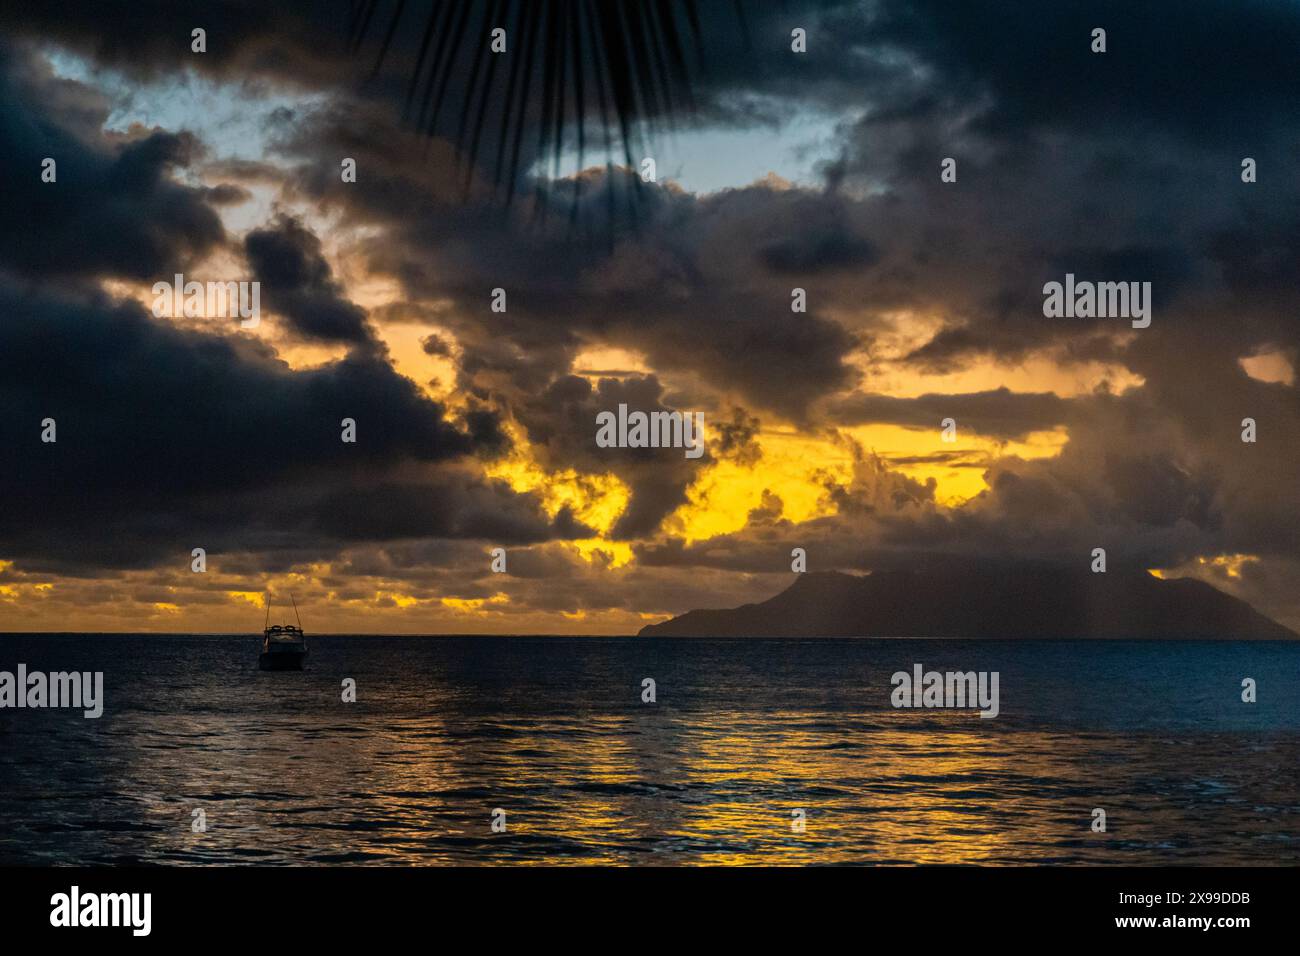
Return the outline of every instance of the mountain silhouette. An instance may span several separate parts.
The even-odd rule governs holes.
[[[640,636],[955,637],[997,639],[1014,638],[1249,639],[1294,640],[1300,636],[1253,609],[1250,605],[1194,578],[1161,580],[1141,570],[1100,573],[1034,565],[935,571],[880,571],[861,576],[835,572],[802,573],[790,587],[767,601],[728,610],[696,610],[640,630]]]

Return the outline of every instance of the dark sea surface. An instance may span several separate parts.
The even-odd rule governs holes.
[[[90,721],[74,711],[0,709],[0,862],[36,864],[480,864],[497,863],[728,864],[880,863],[1293,864],[1300,862],[1300,644],[1256,642],[994,642],[887,640],[412,637],[315,637],[304,673],[258,672],[258,636],[0,635],[0,669],[104,671],[104,717]],[[974,710],[905,710],[890,706],[891,674],[919,662],[928,670],[999,670],[1001,716],[982,720]],[[1257,681],[1258,703],[1240,700],[1244,677]],[[341,702],[343,679],[356,679],[358,702]],[[656,680],[657,703],[642,703],[642,679]],[[1091,832],[1092,810],[1107,813],[1108,832]],[[506,810],[506,833],[490,830],[495,808]],[[207,831],[190,832],[194,809],[205,811]],[[807,813],[804,833],[791,830],[796,808]]]

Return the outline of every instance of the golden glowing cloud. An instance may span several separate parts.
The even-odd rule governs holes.
[[[1057,457],[1068,441],[1068,432],[1064,427],[1031,433],[1022,441],[1006,441],[982,436],[958,425],[955,440],[950,443],[942,442],[940,428],[916,429],[892,425],[874,424],[844,430],[865,448],[880,456],[891,467],[922,484],[932,477],[936,483],[936,502],[947,507],[957,507],[989,488],[982,476],[996,458],[1013,456],[1028,460]]]
[[[235,591],[226,591],[226,596],[237,602],[241,601],[246,602],[256,607],[265,608],[265,596],[259,592]]]
[[[1239,359],[1239,363],[1245,372],[1254,379],[1265,382],[1293,385],[1295,377],[1295,371],[1291,358],[1281,351],[1268,351]]]
[[[943,372],[920,369],[912,364],[897,364],[904,358],[929,342],[946,324],[941,317],[904,310],[887,315],[884,327],[874,330],[870,353],[860,352],[850,357],[848,361],[863,373],[865,389],[899,398],[909,398],[927,394],[958,394],[985,391],[1004,387],[1017,392],[1052,392],[1065,398],[1092,393],[1104,386],[1115,393],[1143,385],[1144,379],[1117,363],[1064,361],[1050,350],[1034,353],[1017,362],[1004,362],[988,356],[963,358],[961,368]],[[1119,331],[1111,333],[1118,342],[1129,338],[1135,333]],[[855,316],[845,315],[840,317],[850,328],[858,324]]]
[[[538,464],[516,426],[507,422],[503,428],[511,435],[514,451],[509,455],[485,465],[485,474],[490,478],[504,480],[517,492],[531,492],[538,495],[547,514],[553,518],[566,504],[578,520],[605,536],[630,501],[630,492],[626,485],[613,474],[581,474],[571,468],[548,472]]]
[[[669,534],[692,542],[738,531],[746,526],[751,511],[764,507],[764,493],[769,492],[782,500],[781,518],[798,523],[833,513],[825,501],[825,478],[828,473],[845,483],[851,478],[852,456],[846,447],[827,438],[801,434],[792,430],[762,431],[757,440],[763,452],[756,461],[743,463],[727,459],[716,461],[705,469],[687,491],[688,502],[680,507],[666,520],[665,527]]]
[[[510,597],[506,594],[499,592],[490,598],[484,599],[465,599],[449,597],[441,598],[441,604],[458,612],[469,614],[475,613],[486,614],[485,607],[489,605],[502,605],[510,603]]]

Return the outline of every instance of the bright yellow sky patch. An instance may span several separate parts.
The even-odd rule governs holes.
[[[827,439],[786,430],[763,431],[757,440],[763,453],[756,463],[743,465],[731,460],[720,460],[705,469],[687,491],[688,501],[666,519],[665,530],[689,543],[738,531],[746,526],[751,511],[763,506],[763,491],[770,491],[782,500],[782,518],[798,523],[830,513],[825,506],[824,474],[830,472],[847,482],[851,474],[852,456],[846,448]]]
[[[516,426],[508,423],[503,426],[511,435],[514,449],[510,455],[485,464],[485,473],[490,478],[505,480],[516,492],[534,492],[539,496],[548,515],[552,518],[567,504],[576,518],[603,535],[607,534],[630,500],[630,491],[622,481],[611,473],[588,475],[569,469],[548,473],[536,462]]]
[[[414,381],[429,398],[448,404],[457,404],[455,356],[430,355],[423,349],[423,340],[434,334],[455,348],[453,336],[444,331],[414,324],[385,322],[379,325],[378,334],[388,347],[393,364],[398,373]],[[435,379],[437,386],[430,384]]]
[[[957,507],[989,488],[983,479],[984,472],[995,459],[1012,455],[1027,460],[1056,457],[1068,441],[1068,431],[1064,427],[1031,433],[1022,441],[1004,441],[983,436],[958,425],[955,441],[948,443],[942,441],[940,428],[916,429],[883,423],[844,429],[865,448],[880,456],[890,467],[923,484],[932,477],[936,482],[936,500],[947,507]],[[951,460],[908,462],[895,459],[923,458],[938,455],[958,456]]]
[[[665,530],[689,543],[739,531],[746,526],[751,511],[762,506],[764,490],[782,499],[782,517],[798,524],[828,514],[824,483],[827,476],[842,484],[850,483],[854,461],[849,446],[830,439],[782,430],[763,431],[758,440],[764,455],[752,466],[724,459],[705,470],[688,491],[688,502],[666,519]],[[1066,428],[1031,433],[1024,441],[1003,442],[958,429],[957,442],[942,443],[939,428],[922,430],[879,424],[843,429],[865,449],[879,455],[888,466],[923,484],[935,478],[937,502],[955,508],[987,489],[982,475],[995,458],[1010,455],[1026,459],[1055,457],[1069,440]],[[895,459],[921,458],[945,454],[959,455],[955,461],[901,462]]]

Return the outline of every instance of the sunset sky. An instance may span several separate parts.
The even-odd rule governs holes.
[[[700,3],[700,46],[689,49],[691,107],[645,108],[632,155],[655,158],[658,178],[634,191],[617,131],[607,134],[588,82],[581,167],[571,97],[558,157],[539,150],[540,104],[527,103],[518,182],[493,189],[508,58],[527,49],[516,33],[487,95],[477,165],[467,172],[459,94],[474,57],[456,60],[446,107],[428,137],[402,114],[425,20],[410,9],[381,65],[377,51],[395,4],[382,4],[358,51],[349,50],[349,3],[8,3],[0,18],[0,631],[257,631],[265,592],[297,600],[307,632],[624,634],[684,610],[765,600],[791,583],[791,548],[806,548],[809,570],[866,571],[957,558],[993,562],[1030,558],[1082,566],[1103,546],[1112,565],[1201,578],[1300,628],[1300,418],[1294,375],[1300,314],[1300,3],[1188,0],[1176,12],[1129,2],[1019,4],[882,0],[768,3]],[[619,407],[704,412],[706,452],[597,448],[595,415]],[[225,316],[154,317],[152,286],[178,273],[197,281],[259,280],[263,321],[252,330]],[[1152,323],[1043,316],[1043,284],[1065,278],[1152,283]],[[487,43],[483,3],[472,8],[467,44]],[[356,419],[357,443],[339,441],[343,417]],[[807,30],[807,53],[791,51],[792,29]],[[191,571],[191,549],[206,549],[207,572]],[[207,52],[191,52],[193,28],[207,30]],[[1257,420],[1258,442],[1240,440],[1245,417]],[[489,568],[496,547],[507,550],[507,574]],[[940,181],[944,158],[956,158],[957,182]],[[57,443],[41,442],[43,419],[57,421]],[[1107,52],[1090,51],[1095,27],[1107,30]],[[41,182],[43,158],[57,160],[57,181]],[[356,183],[341,181],[342,159],[356,159]],[[506,289],[507,311],[492,312],[492,289]],[[942,419],[956,420],[957,441],[941,441]],[[794,288],[806,290],[807,312],[791,311]],[[1257,182],[1242,182],[1244,158],[1256,160]]]

